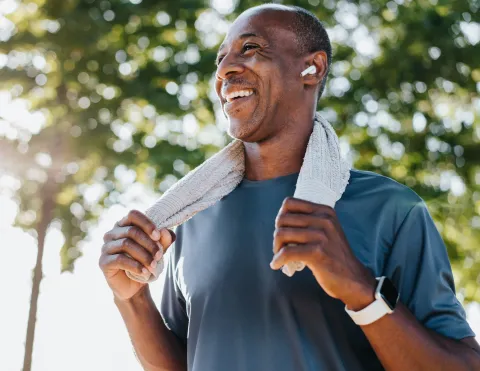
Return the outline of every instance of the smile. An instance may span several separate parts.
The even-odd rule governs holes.
[[[225,100],[229,103],[236,99],[247,97],[253,94],[253,90],[251,89],[244,89],[246,90],[241,90],[230,93],[225,96]]]
[[[243,96],[238,96],[228,101],[224,105],[224,112],[230,117],[237,116],[241,112],[245,112],[245,110],[249,110],[253,107],[251,103],[255,101],[255,94],[251,91],[250,94]]]

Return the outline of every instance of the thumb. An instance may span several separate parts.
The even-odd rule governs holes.
[[[176,235],[173,231],[169,229],[164,228],[160,231],[161,235],[161,236],[159,240],[160,243],[163,247],[165,251],[176,239]]]

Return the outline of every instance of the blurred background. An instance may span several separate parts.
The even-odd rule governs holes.
[[[131,208],[144,209],[177,180],[229,142],[225,122],[212,87],[216,50],[232,21],[242,11],[261,2],[230,0],[24,0],[0,0],[0,246],[2,257],[0,273],[0,370],[50,371],[65,370],[140,370],[123,324],[97,264],[104,233]],[[366,0],[362,1],[304,0],[277,2],[302,6],[314,12],[324,23],[333,44],[334,56],[326,92],[317,109],[336,127],[343,152],[356,168],[382,173],[412,188],[426,201],[447,246],[455,276],[458,297],[464,304],[473,329],[480,334],[480,120],[480,48],[479,2],[475,0]],[[157,303],[161,295],[162,280],[151,285]]]

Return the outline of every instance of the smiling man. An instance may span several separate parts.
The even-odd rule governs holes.
[[[456,298],[452,274],[444,244],[422,199],[408,188],[388,178],[369,172],[351,170],[349,183],[340,199],[333,208],[292,197],[311,132],[317,102],[323,91],[331,60],[331,47],[325,30],[315,16],[300,8],[269,4],[249,9],[237,18],[219,50],[216,75],[216,90],[229,123],[229,134],[243,142],[245,150],[245,176],[239,185],[221,201],[198,213],[177,228],[176,234],[168,229],[158,230],[144,214],[133,210],[106,234],[100,264],[127,327],[138,357],[146,370],[242,371],[395,370],[480,370],[479,348],[465,319],[465,312]],[[148,284],[132,281],[124,272],[147,273],[153,271],[162,255],[158,245],[168,248],[174,241],[169,258],[160,314],[151,298]],[[290,278],[277,270],[295,260],[308,266]],[[313,73],[301,74],[312,65]]]

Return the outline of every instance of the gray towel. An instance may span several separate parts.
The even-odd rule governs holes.
[[[197,213],[209,207],[234,190],[244,177],[245,166],[243,141],[234,140],[220,151],[190,172],[172,186],[146,211],[146,215],[154,222],[158,229],[171,228],[183,223]],[[350,164],[341,157],[338,138],[332,126],[316,112],[313,127],[297,182],[294,197],[316,203],[334,207],[336,202],[342,195],[348,183],[350,174]],[[157,279],[164,267],[163,256],[156,266],[156,274],[146,278],[128,271],[125,273],[131,278],[140,282],[151,282]],[[300,262],[293,262],[283,266],[282,271],[289,276],[304,268],[304,264]]]

